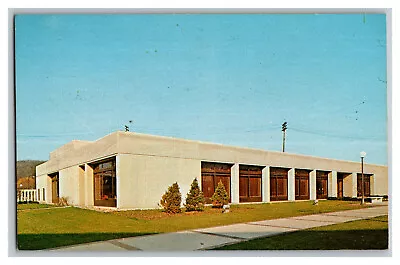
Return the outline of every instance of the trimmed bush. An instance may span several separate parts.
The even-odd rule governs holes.
[[[182,199],[181,198],[181,194],[179,188],[179,186],[176,181],[172,186],[168,187],[168,189],[162,197],[161,201],[160,199],[160,204],[163,208],[166,213],[178,213],[182,212],[180,207]]]
[[[191,186],[190,190],[187,195],[186,200],[185,207],[187,212],[194,211],[203,211],[204,209],[205,199],[203,194],[199,187],[197,179],[195,178],[192,183]]]
[[[213,207],[220,208],[221,208],[229,203],[229,197],[221,180],[220,180],[216,189],[215,190],[215,191],[211,198]]]

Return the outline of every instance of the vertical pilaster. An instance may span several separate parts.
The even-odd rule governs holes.
[[[94,194],[93,175],[93,170],[91,166],[87,164],[85,164],[85,206],[93,206],[94,204]]]
[[[375,174],[374,174],[370,176],[370,195],[378,195],[375,192],[375,182],[376,184],[375,178]]]
[[[238,204],[239,202],[239,165],[240,164],[236,163],[232,166],[231,171],[231,200],[232,204]]]
[[[310,179],[309,183],[311,185],[309,186],[310,194],[310,200],[316,200],[316,170],[314,170],[310,172],[309,177],[310,175]]]
[[[356,196],[357,198],[357,172],[353,172],[351,176],[352,179],[351,184],[351,190],[352,192],[351,197],[355,198]]]
[[[328,175],[328,197],[337,197],[337,171],[331,171]]]
[[[295,170],[296,169],[292,168],[288,171],[288,201],[294,201],[295,199]]]
[[[262,169],[262,202],[270,202],[270,168],[271,167],[267,166],[266,167]]]
[[[116,202],[116,207],[117,209],[120,208],[121,201],[120,198],[120,189],[121,191],[120,182],[120,165],[121,161],[120,159],[120,155],[117,155],[116,158],[116,192],[117,201]]]

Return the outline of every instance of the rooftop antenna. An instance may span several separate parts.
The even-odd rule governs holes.
[[[128,125],[124,125],[125,129],[125,132],[129,132],[129,126]],[[131,120],[129,120],[129,124],[132,124],[133,121]]]

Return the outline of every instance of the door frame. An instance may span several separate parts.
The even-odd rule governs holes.
[[[50,175],[49,176],[51,179],[51,193],[52,197],[51,202],[55,204],[59,203],[59,197],[60,199],[59,192],[59,173],[57,172]]]

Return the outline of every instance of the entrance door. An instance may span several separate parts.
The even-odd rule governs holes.
[[[262,167],[257,166],[243,165],[239,165],[239,202],[262,202],[261,191]]]
[[[309,170],[305,170],[297,169],[295,171],[295,200],[308,200],[309,198]]]
[[[368,175],[364,174],[364,197],[369,197],[370,195],[370,175]],[[361,197],[362,195],[362,188],[361,190],[362,184],[362,174],[357,174],[357,197]]]
[[[271,201],[275,201],[288,200],[288,187],[287,183],[288,179],[288,169],[284,168],[272,168],[271,166],[270,171],[270,199]]]
[[[52,203],[58,203],[59,201],[59,177],[58,173],[55,174],[50,176],[52,181]]]
[[[316,182],[317,195],[317,199],[327,199],[328,197],[328,172],[324,171],[317,171]]]
[[[104,161],[93,165],[94,179],[94,206],[102,206],[115,207],[117,206],[116,181],[115,158]]]
[[[339,176],[338,174],[337,179],[337,198],[343,198],[343,176]]]

